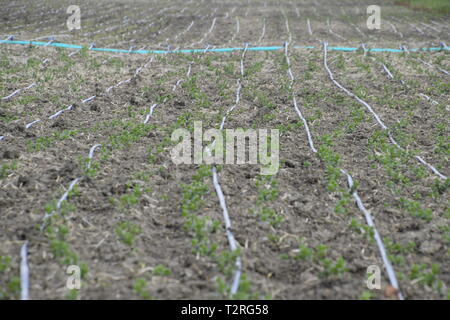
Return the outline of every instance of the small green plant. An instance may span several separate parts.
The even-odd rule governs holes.
[[[133,285],[133,289],[136,294],[141,298],[147,300],[151,300],[152,298],[151,294],[147,291],[148,285],[147,281],[143,278],[137,278],[134,283]]]
[[[428,286],[434,289],[439,292],[440,292],[443,287],[443,282],[439,278],[440,270],[440,266],[437,264],[433,264],[430,266],[426,264],[413,264],[409,276],[411,280],[416,280],[420,283],[424,285]]]
[[[115,230],[116,233],[120,240],[121,241],[125,244],[129,246],[133,246],[135,241],[136,236],[137,236],[142,232],[141,228],[137,225],[131,222],[127,221],[124,221],[119,223]]]
[[[256,186],[258,190],[257,201],[256,200],[257,208],[253,211],[260,216],[262,221],[267,222],[274,227],[278,226],[284,219],[283,216],[279,215],[276,210],[271,207],[272,203],[279,197],[279,192],[278,183],[274,176],[264,175],[258,175],[256,181]]]
[[[6,178],[6,177],[14,171],[17,170],[17,162],[14,161],[14,162],[8,164],[8,163],[3,164],[0,168],[0,179]]]
[[[427,208],[428,209],[423,209],[418,201],[409,200],[405,198],[401,198],[400,201],[401,207],[407,210],[412,216],[417,217],[426,221],[429,222],[433,219],[433,213],[431,209]]]
[[[153,273],[154,275],[161,276],[167,276],[171,275],[172,271],[163,265],[158,265],[154,268]]]
[[[374,242],[374,229],[371,227],[365,224],[359,222],[356,218],[352,218],[350,224],[350,228],[356,232],[356,233],[361,234],[369,241],[372,242]]]
[[[360,297],[360,300],[370,300],[374,298],[374,296],[373,292],[366,290],[364,291],[363,291]]]
[[[79,298],[79,293],[80,291],[76,289],[72,289],[66,294],[65,298],[68,300],[78,300]]]
[[[335,276],[341,276],[348,271],[345,265],[345,261],[343,257],[339,257],[337,260],[333,260],[327,257],[328,255],[328,246],[321,244],[315,247],[310,247],[306,245],[304,239],[300,239],[298,253],[292,258],[300,260],[313,262],[317,266],[319,266],[319,272],[320,276],[324,277]],[[289,255],[282,255],[282,259],[289,259]]]
[[[258,293],[252,292],[251,283],[247,278],[246,274],[242,274],[241,279],[238,290],[235,294],[230,297],[230,287],[222,277],[218,277],[216,281],[219,292],[225,297],[238,300],[248,300],[261,299],[262,295]],[[267,295],[265,298],[268,299]]]
[[[11,262],[11,258],[8,256],[0,256],[0,272],[5,272],[9,267]]]

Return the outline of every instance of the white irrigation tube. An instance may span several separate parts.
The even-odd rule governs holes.
[[[21,259],[20,266],[20,276],[21,296],[21,300],[29,300],[29,276],[28,255],[28,245],[26,241],[22,246],[20,252]]]
[[[288,67],[288,72],[290,79],[290,88],[292,92],[293,102],[294,108],[297,114],[304,124],[307,135],[308,142],[312,151],[317,153],[317,150],[315,149],[311,133],[307,122],[300,110],[298,106],[294,90],[294,83],[295,79],[291,69],[290,58],[289,60],[288,49],[289,43],[286,42],[284,45],[285,47],[285,56]]]
[[[82,49],[71,52],[68,56],[71,57],[80,51]]]
[[[409,23],[410,27],[414,29],[422,35],[426,35],[425,34],[422,30],[423,29],[421,29],[415,25],[411,23]]]
[[[394,34],[397,34],[401,37],[399,38],[403,38],[403,34],[397,30],[397,28],[392,23],[388,21],[389,26],[390,25],[393,30]]]
[[[44,230],[46,226],[47,220],[56,214],[61,208],[62,203],[67,200],[69,194],[72,190],[84,177],[85,176],[81,176],[71,181],[71,182],[68,188],[64,193],[59,199],[57,202],[55,210],[49,213],[45,213],[45,214],[40,228],[42,232]],[[88,156],[87,170],[91,167],[91,163],[94,155],[95,150],[101,146],[101,144],[97,144],[92,147],[91,146]]]
[[[156,103],[152,105],[150,109],[150,111],[146,116],[145,121],[144,119],[143,124],[147,124],[151,117],[153,113],[154,109],[158,104],[157,105]]]
[[[174,40],[178,39],[178,37],[188,32],[189,32],[189,31],[192,27],[194,25],[195,21],[192,21],[190,25],[184,30],[180,33],[175,36]]]
[[[246,52],[248,48],[248,43],[245,43],[245,45],[241,58],[240,65],[240,69],[241,75],[243,78],[244,74],[244,63],[243,63]]]
[[[309,35],[312,36],[312,31],[311,27],[310,20],[311,19],[307,18],[307,24]]]
[[[421,62],[427,66],[432,69],[434,68],[438,70],[447,75],[450,75],[450,72],[447,71],[439,67],[433,66],[432,64],[425,61],[420,58],[417,58],[415,59]]]
[[[363,212],[368,226],[371,227],[374,233],[374,237],[376,242],[385,267],[386,269],[391,286],[395,289],[400,300],[405,300],[400,290],[394,269],[388,257],[384,244],[378,231],[373,221],[373,219],[369,211],[365,207],[363,203],[356,190],[352,191],[352,195],[356,202],[359,209]],[[344,170],[340,169],[341,173],[346,174],[347,178],[349,189],[352,190],[354,186],[352,176]]]
[[[49,213],[45,213],[40,229],[42,231],[44,230],[46,226],[47,220],[53,216],[60,210],[61,206],[61,205],[67,198],[70,192],[78,183],[81,179],[82,178],[76,178],[70,183],[69,187],[66,191],[61,197],[58,201],[56,206],[56,210],[53,211]]]
[[[232,252],[236,251],[237,249],[236,241],[233,234],[231,230],[232,227],[228,212],[224,195],[220,186],[219,180],[216,167],[214,165],[212,168],[213,182],[216,193],[219,199],[220,205],[223,211],[223,216],[225,223],[226,233],[230,248]],[[230,290],[230,294],[231,296],[235,295],[238,290],[242,271],[242,266],[241,257],[237,255],[235,265],[235,272],[233,276],[233,281]]]
[[[182,81],[183,83],[183,79],[179,79],[175,85],[173,87],[172,92],[176,92],[175,91],[180,84]],[[191,71],[192,64],[190,62],[189,65],[188,70],[186,74],[186,78],[189,78]]]
[[[328,43],[323,41],[324,55],[324,66],[331,80],[337,87],[343,91],[349,96],[355,99],[366,107],[368,111],[372,114],[379,126],[384,130],[388,132],[388,136],[391,143],[404,152],[406,150],[400,146],[392,136],[389,129],[382,121],[379,116],[372,108],[369,104],[351,92],[334,79],[334,77],[331,71],[328,66],[327,61],[327,49]],[[441,179],[447,179],[447,177],[439,172],[435,167],[428,163],[419,156],[414,156],[419,162],[426,166]]]
[[[366,56],[368,51],[368,49],[367,49],[365,44],[363,43],[362,42],[361,46],[363,50],[364,54],[364,56]]]
[[[336,33],[332,30],[331,25],[328,17],[327,20],[327,24],[329,33],[344,41],[348,40],[347,39]]]
[[[84,104],[93,100],[96,98],[96,95],[94,95],[92,96],[87,98],[81,101],[83,102],[80,103]]]
[[[229,215],[225,198],[220,184],[216,166],[213,163],[212,168],[212,174],[214,187],[219,200],[220,205],[222,209],[223,216],[226,232],[227,238],[229,243],[230,249],[233,252],[237,250],[237,242],[232,231],[232,225],[231,220]],[[240,255],[236,257],[235,267],[232,284],[230,290],[230,294],[231,296],[235,295],[238,290],[242,271],[242,264]],[[219,129],[221,131],[223,131],[225,123],[230,113],[239,105],[242,86],[239,78],[237,80],[236,99],[234,105],[228,109],[226,113],[222,119]],[[244,76],[243,63],[244,58],[248,47],[248,44],[246,44],[244,51],[241,57],[241,75]],[[205,148],[205,152],[211,153],[211,150],[214,147],[216,141],[214,140],[211,145],[211,149],[208,146]]]
[[[36,120],[35,120],[27,124],[26,123],[25,129],[28,129],[36,123],[40,122],[42,120],[38,119]]]
[[[57,117],[63,113],[64,111],[68,111],[73,109],[73,105],[69,105],[68,107],[60,110],[53,114],[48,117],[49,121]],[[154,60],[154,56],[152,56],[144,65],[136,69],[134,76],[135,77],[139,74],[141,70],[147,67],[149,63],[150,63]],[[112,88],[116,88],[123,84],[130,82],[133,78],[133,77],[126,80],[120,81],[117,85],[109,87],[105,91],[108,93]],[[96,96],[92,96],[90,97],[85,99],[81,101],[82,105],[96,98]],[[39,119],[27,124],[25,127],[27,129],[29,128],[34,124],[42,120]]]
[[[238,17],[235,17],[236,21],[236,31],[233,35],[230,41],[230,42],[234,41],[235,38],[238,34],[239,36],[240,28],[240,22]]]
[[[206,54],[208,50],[211,46],[208,44],[205,48],[203,52],[203,54]]]
[[[289,22],[287,16],[284,11],[282,11],[282,15],[283,15],[285,19],[285,23],[286,31],[288,35],[288,42],[291,43],[292,41],[292,35],[290,29]]]
[[[134,78],[128,78],[128,79],[120,81],[120,82],[115,85],[111,86],[110,87],[106,89],[106,93],[109,93],[112,89],[117,88],[122,85],[131,81]]]
[[[260,37],[258,41],[259,44],[263,39],[265,37],[266,29],[266,20],[264,16],[263,21],[263,23],[262,32]]]
[[[144,65],[145,66],[139,67],[137,68],[135,72],[135,76],[136,76],[144,69],[148,66],[148,64],[152,63],[154,60],[154,56],[152,56],[151,59],[148,60]]]
[[[55,118],[59,116],[59,115],[65,111],[68,111],[72,109],[73,107],[73,105],[70,105],[66,108],[62,109],[58,111],[54,114],[48,117],[49,120],[50,118],[50,120]]]
[[[49,45],[55,41],[55,38],[53,38],[49,40],[44,46],[44,47]]]
[[[209,30],[206,32],[200,40],[191,44],[191,46],[192,46],[203,43],[203,42],[209,34],[213,31],[216,21],[216,16],[213,20]]]
[[[352,25],[362,37],[365,38],[367,37],[366,34],[363,33],[358,26],[353,23],[350,23],[351,27]]]
[[[389,78],[393,79],[394,77],[390,71],[389,70],[384,63],[381,63],[383,68],[387,74]]]
[[[14,91],[14,92],[9,95],[2,98],[2,100],[7,100],[11,98],[16,95],[22,91],[28,90],[29,89],[35,86],[36,86],[36,82],[35,82],[30,85],[24,88],[18,89]]]
[[[429,96],[422,93],[419,93],[419,96],[426,98],[425,99],[433,104],[438,105],[439,103],[431,98]]]
[[[374,223],[370,213],[365,207],[363,203],[356,190],[352,191],[352,195],[358,207],[363,213],[365,217],[367,224],[373,229],[374,233],[374,237],[388,275],[389,280],[392,287],[395,288],[399,299],[403,300],[404,298],[399,288],[398,282],[396,277],[395,272],[390,262],[387,254],[382,240]],[[312,137],[305,119],[301,115],[298,111],[299,116],[301,117],[305,124],[305,129],[308,135],[309,145],[312,152],[317,153],[317,151],[314,147]],[[351,175],[344,170],[340,168],[340,172],[346,175],[348,183],[350,190],[354,189],[353,188],[353,179]],[[285,44],[285,55],[287,59],[289,65],[287,50],[288,44]],[[292,72],[288,72],[292,81],[293,77]]]
[[[438,105],[439,103],[431,98],[427,95],[422,93],[419,93],[418,95],[424,98],[428,101],[432,103],[433,104]],[[381,63],[385,71],[390,79],[394,79],[394,77],[390,71],[385,65],[384,63]],[[403,85],[404,81],[402,80],[400,80]]]
[[[384,63],[380,62],[381,65],[390,79],[394,79],[394,77],[390,71]],[[368,51],[369,51],[364,43],[362,43],[362,47],[364,51],[364,56],[366,56]],[[374,57],[370,57],[375,61],[376,59]],[[401,79],[401,81],[403,85],[403,81]]]
[[[0,43],[6,42],[7,41],[15,39],[14,38],[14,36],[13,35],[9,35],[8,37],[7,35],[7,38],[3,40],[0,40]]]
[[[230,246],[230,250],[233,252],[237,250],[237,243],[233,234],[231,220],[228,211],[224,194],[220,185],[218,173],[215,165],[213,165],[212,170],[213,182],[216,193],[219,199],[219,202],[222,209],[223,216],[226,232],[227,238]],[[241,256],[236,256],[235,269],[232,284],[230,290],[230,294],[231,296],[235,295],[238,290],[242,271],[242,267]],[[236,100],[234,105],[228,110],[224,116],[220,125],[220,131],[224,129],[225,122],[228,116],[234,109],[238,105],[240,100],[240,96],[241,86],[240,79],[238,79],[237,82]],[[205,152],[211,152],[210,148],[206,146]],[[211,145],[212,148],[215,144],[215,139]]]
[[[40,228],[42,232],[45,229],[47,220],[51,217],[55,215],[60,209],[62,204],[67,198],[70,192],[84,177],[84,175],[73,180],[70,184],[68,188],[58,201],[56,205],[56,210],[50,213],[46,213]],[[101,146],[101,144],[97,144],[91,147],[89,153],[87,166],[88,170],[91,166],[91,164],[94,154],[95,150]],[[145,125],[153,112],[153,109],[156,107],[156,103],[151,109],[149,114],[144,122]],[[91,97],[83,100],[82,104],[83,103],[87,102],[95,98],[96,96]],[[143,66],[145,67],[151,62],[153,61],[153,57]],[[73,106],[69,106],[67,109],[71,108]]]
[[[101,147],[101,144],[97,144],[92,147],[91,148],[89,152],[87,168],[90,169],[91,165],[91,162],[94,155],[95,150],[100,147]]]
[[[438,70],[447,75],[450,75],[450,72],[447,71],[439,67],[436,67],[432,65],[432,64],[425,61],[419,58],[413,58],[418,61],[419,61],[427,66],[432,69],[434,68]],[[400,45],[400,49],[409,54],[410,52],[405,45]],[[445,49],[447,48],[444,43]],[[443,43],[441,41],[441,47]]]
[[[215,17],[212,22],[212,24],[208,32],[208,34],[212,32],[214,28],[216,21],[217,18]]]

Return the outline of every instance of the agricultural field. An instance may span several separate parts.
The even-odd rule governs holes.
[[[81,29],[67,29],[69,0],[1,1],[0,60],[0,299],[335,299],[450,299],[450,80],[450,16],[442,11],[378,0],[233,0],[97,0],[79,1]],[[174,163],[173,152],[179,141],[172,136],[181,129],[192,133],[200,121],[204,129],[265,129],[280,136],[271,136],[270,156],[278,155],[276,169],[265,175],[264,164]],[[381,7],[380,29],[368,30],[368,5]],[[380,287],[369,289],[366,283],[372,266],[380,270]],[[68,286],[71,266],[80,270],[81,289]],[[206,153],[212,145],[204,139],[202,147]],[[74,44],[82,47],[64,48],[57,43]]]

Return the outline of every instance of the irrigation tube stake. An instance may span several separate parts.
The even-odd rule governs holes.
[[[29,300],[29,277],[28,256],[28,244],[26,241],[22,246],[20,252],[21,259],[20,266],[20,275],[21,295],[21,300]]]
[[[389,139],[396,147],[403,151],[407,151],[401,147],[393,137],[389,129],[382,121],[379,116],[372,108],[369,104],[351,92],[334,79],[334,77],[331,71],[328,66],[327,61],[327,49],[328,43],[323,41],[324,61],[324,66],[330,78],[335,85],[349,96],[355,99],[366,107],[368,111],[372,114],[378,124],[383,130],[387,131]],[[426,166],[434,173],[440,178],[444,180],[448,178],[438,171],[435,167],[428,163],[422,158],[419,156],[414,156],[420,163]],[[407,52],[407,49],[403,46],[400,47]]]
[[[290,88],[292,92],[293,100],[294,107],[296,112],[304,124],[307,135],[308,142],[313,152],[317,153],[317,150],[315,149],[311,133],[307,122],[300,110],[298,106],[297,101],[295,96],[294,87],[293,89],[295,79],[291,69],[290,58],[289,60],[288,49],[289,44],[290,43],[286,42],[284,43],[285,49],[285,56],[288,67],[288,72],[290,79]]]

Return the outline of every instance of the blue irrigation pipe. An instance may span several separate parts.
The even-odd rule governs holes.
[[[191,49],[169,50],[134,50],[107,48],[97,48],[93,47],[87,50],[105,52],[125,53],[148,54],[156,54],[179,53],[199,53],[204,52],[204,49]],[[52,42],[52,43],[37,41],[9,40],[0,40],[0,44],[18,44],[25,45],[48,46],[73,49],[89,48],[81,45]],[[284,46],[264,46],[262,47],[248,47],[247,50],[252,51],[271,51],[282,50]],[[413,52],[422,51],[431,51],[450,50],[448,47],[441,46],[443,47],[439,47],[408,49],[408,50]],[[400,53],[404,51],[400,49],[384,48],[371,48],[366,51],[375,52],[385,52]],[[224,52],[241,51],[245,48],[237,47],[232,48],[219,48],[209,49],[208,52]],[[360,48],[352,47],[328,47],[328,50],[333,51],[344,51],[349,52],[356,51]],[[297,49],[312,49],[319,48],[314,46],[293,46]]]

